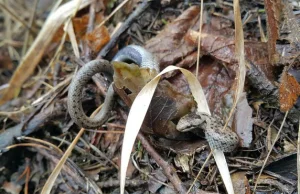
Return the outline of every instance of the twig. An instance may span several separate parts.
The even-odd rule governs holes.
[[[235,56],[239,65],[238,66],[237,74],[236,77],[237,79],[235,83],[236,85],[236,89],[234,95],[234,101],[232,106],[228,117],[227,118],[226,123],[224,126],[223,131],[227,127],[229,122],[235,111],[235,109],[240,98],[242,94],[244,88],[246,72],[245,59],[245,54],[244,52],[245,48],[244,43],[244,36],[241,18],[240,8],[239,1],[237,0],[233,0],[234,6],[234,11],[235,31]]]
[[[156,162],[163,170],[166,176],[170,181],[173,185],[175,189],[176,189],[178,193],[186,193],[186,189],[183,185],[183,184],[179,178],[173,165],[165,161],[156,151],[142,133],[139,133],[137,137],[141,142],[143,146]]]
[[[38,34],[37,33],[37,30],[36,29],[32,29],[31,27],[27,25],[25,21],[18,17],[16,13],[14,13],[14,11],[7,7],[1,2],[0,4],[0,8],[1,8],[5,11],[13,18],[17,21],[19,22],[26,28],[34,35]]]
[[[39,139],[31,137],[22,136],[17,138],[20,140],[30,140],[36,142],[42,143],[43,144],[48,145],[48,146],[53,148],[61,154],[63,154],[63,151],[55,145],[49,142]]]
[[[43,148],[47,150],[51,150],[50,148],[40,144],[32,143],[21,143],[17,144],[14,144],[7,147],[0,151],[7,151],[14,148],[19,147],[38,147]]]
[[[204,163],[198,173],[192,184],[188,190],[186,194],[189,194],[191,190],[195,184],[204,168],[211,157],[212,156],[212,152],[210,152],[210,153],[207,157]],[[203,3],[203,0],[200,2]]]
[[[28,123],[26,125],[26,130],[22,132],[22,129],[24,125],[25,124],[21,123],[10,128],[1,133],[0,134],[0,149],[10,145],[12,144],[14,138],[23,135],[25,136],[30,134],[33,132],[37,131],[41,125],[46,125],[46,123],[51,122],[54,117],[57,117],[65,114],[66,110],[66,109],[64,105],[66,104],[66,99],[60,101],[55,104],[54,109],[51,105],[51,107],[47,107],[43,112],[39,112],[38,114],[34,115],[32,119],[30,114],[29,118],[31,118],[29,120],[27,116]]]
[[[96,2],[92,2],[94,3],[91,3],[89,11],[89,18],[88,25],[86,33],[87,34],[92,32],[94,28],[95,12],[95,7]],[[85,53],[84,55],[87,61],[90,61],[91,59],[91,55],[90,57],[91,50],[87,43],[87,41],[84,41],[84,53]]]
[[[39,1],[40,0],[34,0],[33,8],[30,18],[29,25],[30,29],[32,27],[36,12],[37,5]],[[29,31],[30,33],[29,29],[28,31],[26,31],[24,42],[22,50],[22,55],[23,57],[25,53],[26,53],[29,40],[30,35]]]
[[[103,20],[97,27],[98,28],[105,24],[106,22],[107,21],[121,8],[130,0],[125,0],[120,4],[119,4],[117,8],[113,11],[112,11],[110,15]]]
[[[74,150],[78,152],[83,155],[86,155],[88,159],[94,160],[101,164],[106,165],[105,161],[100,160],[100,157],[98,157],[94,155],[89,152],[88,152],[84,149],[76,145],[75,144]],[[65,144],[69,146],[71,145],[71,142],[67,141],[68,140],[63,139],[53,136],[51,136],[51,139],[55,140],[60,142],[60,145]]]
[[[169,185],[163,182],[151,175],[148,171],[144,170],[141,169],[138,165],[134,158],[135,156],[136,154],[137,156],[137,152],[136,152],[132,155],[131,159],[133,164],[137,170],[141,173],[145,175],[154,181],[158,183],[167,187],[171,187]]]
[[[263,165],[260,171],[255,184],[253,191],[253,193],[255,193],[257,185],[259,181],[259,179],[265,166],[272,151],[275,144],[278,139],[284,124],[286,119],[289,112],[288,110],[285,115],[282,123],[275,139],[272,145],[272,146],[269,151],[265,160],[264,161]]]
[[[142,4],[138,7],[136,9],[128,18],[122,25],[118,31],[111,37],[111,39],[107,45],[103,48],[99,54],[98,53],[97,59],[101,58],[105,58],[108,53],[117,43],[120,37],[131,25],[148,7],[150,5],[151,1],[147,0],[144,0]]]
[[[72,161],[73,160],[67,159],[67,160],[63,167],[63,171],[60,173],[68,177],[68,180],[77,187],[79,186],[79,187],[87,190],[86,194],[87,193],[92,194],[100,194],[101,192],[100,188],[98,186],[92,179],[88,178],[82,170],[82,169],[78,167],[79,166]],[[42,149],[36,148],[37,151],[47,159],[56,165],[59,161],[59,157],[62,155],[58,155],[53,152],[47,152],[46,150]],[[89,184],[89,187],[87,187],[87,184]],[[74,193],[76,192],[72,192],[70,193]],[[74,190],[74,185],[73,188]],[[39,192],[42,193],[44,192]]]
[[[108,181],[97,182],[97,185],[102,188],[106,188],[117,187],[120,185],[120,180],[110,179],[106,180]],[[143,185],[147,184],[147,181],[145,181],[137,178],[133,180],[127,180],[126,182],[126,186],[135,187],[141,187]]]
[[[55,181],[56,181],[57,177],[61,171],[61,170],[71,154],[78,141],[84,132],[85,130],[85,128],[81,128],[80,130],[72,142],[63,155],[50,175],[47,180],[45,184],[42,189],[41,194],[49,194],[53,186]],[[92,114],[91,117],[92,118],[97,114],[98,110],[97,108]],[[97,188],[96,192],[102,194],[102,191],[99,189],[101,188]]]
[[[104,154],[106,153],[101,152],[97,147],[91,144],[89,144],[90,148],[95,151],[98,155],[106,160],[113,166],[117,169],[119,170],[119,167],[110,159]]]
[[[200,18],[199,21],[200,19],[199,30],[198,45],[197,53],[197,57],[196,72],[196,77],[198,77],[199,65],[200,58],[201,42],[202,25],[203,23],[203,0],[201,0]]]
[[[266,174],[274,177],[282,182],[285,182],[293,186],[293,187],[297,185],[297,182],[295,180],[287,178],[279,174],[275,173],[271,171],[265,170],[264,173]]]

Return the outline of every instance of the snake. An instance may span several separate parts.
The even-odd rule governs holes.
[[[109,61],[102,59],[96,59],[89,62],[82,67],[73,78],[69,86],[67,104],[69,113],[71,118],[78,126],[86,128],[97,128],[103,125],[108,119],[113,106],[115,93],[113,87],[113,83],[109,85],[103,105],[99,113],[98,113],[92,118],[87,116],[84,111],[82,105],[82,92],[84,88],[94,75],[98,73],[104,73],[113,75],[114,71],[112,66]],[[222,131],[222,126],[219,119],[215,119],[203,114],[196,114],[201,121],[198,126],[202,126],[205,132],[205,136],[211,148],[218,149],[228,153],[234,150],[238,142],[238,137],[231,129]],[[143,67],[154,69],[159,73],[159,63],[156,57],[151,53],[142,47],[135,45],[129,45],[120,50],[113,58],[112,61],[124,62],[129,63],[133,63]]]

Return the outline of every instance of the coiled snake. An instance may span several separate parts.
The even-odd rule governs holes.
[[[113,69],[111,65],[108,61],[101,59],[90,61],[90,62],[83,66],[74,77],[70,85],[68,93],[68,110],[71,117],[78,126],[86,128],[96,128],[102,125],[108,118],[114,102],[114,90],[111,83],[108,89],[106,97],[101,111],[93,118],[87,117],[83,110],[81,100],[82,92],[84,87],[94,74],[104,72],[113,75]],[[228,128],[224,131],[222,130],[223,126],[221,120],[201,113],[192,113],[183,117],[179,122],[176,129],[180,131],[185,131],[197,128],[196,130],[203,129],[205,132],[205,136],[207,140],[212,148],[221,150],[225,152],[231,152],[236,146],[238,142],[237,134]],[[155,57],[150,52],[139,46],[133,45],[129,45],[118,52],[112,61],[132,62],[139,65],[141,67],[146,67],[153,68],[159,71],[159,65]]]

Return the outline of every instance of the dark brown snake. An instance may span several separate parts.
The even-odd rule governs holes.
[[[68,91],[68,110],[71,117],[75,123],[81,127],[88,128],[95,128],[99,127],[105,123],[110,115],[111,110],[114,102],[114,92],[112,84],[109,86],[106,97],[101,110],[94,118],[87,117],[82,108],[82,92],[84,88],[93,75],[103,72],[113,75],[113,69],[111,65],[108,61],[101,59],[90,61],[90,62],[83,66],[73,78]],[[212,148],[221,150],[225,152],[231,152],[236,146],[238,142],[238,138],[236,134],[229,129],[222,131],[222,125],[220,120],[214,118],[204,114],[194,114],[192,117],[195,121],[188,121],[189,124],[193,123],[197,123],[200,128],[205,130],[206,138]],[[159,70],[159,64],[154,56],[143,48],[135,45],[130,45],[119,51],[112,61],[132,62],[139,65],[142,67],[148,67],[154,69]],[[185,118],[183,118],[178,124],[177,129],[185,132],[183,123]]]

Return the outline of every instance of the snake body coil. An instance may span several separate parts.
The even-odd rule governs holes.
[[[113,105],[114,90],[112,84],[109,86],[106,97],[101,110],[94,118],[87,117],[83,110],[82,105],[81,99],[82,93],[84,87],[92,77],[94,75],[98,73],[103,72],[113,75],[113,69],[111,65],[108,61],[101,59],[90,61],[90,62],[83,66],[74,77],[70,85],[68,95],[68,107],[69,113],[74,122],[81,127],[88,128],[96,128],[101,126],[108,118]],[[236,146],[238,142],[238,139],[236,134],[230,130],[228,131],[221,131],[222,125],[213,126],[220,122],[211,118],[207,118],[206,121],[213,124],[208,124],[203,128],[206,134],[206,138],[211,146],[212,148],[222,150],[226,152],[232,151]],[[159,65],[155,57],[151,53],[147,51],[143,48],[135,45],[131,45],[126,47],[119,51],[113,59],[113,61],[132,62],[142,67],[146,67],[150,68],[155,69],[159,72]]]
[[[108,74],[113,75],[114,71],[111,65],[108,61],[101,59],[90,61],[90,62],[83,66],[73,78],[69,88],[68,95],[68,107],[69,113],[74,122],[81,127],[88,128],[96,128],[101,126],[108,118],[110,114],[109,113],[113,105],[113,100],[114,92],[112,84],[109,86],[106,97],[101,110],[94,118],[91,118],[86,115],[83,110],[81,101],[83,88],[84,88],[93,75],[103,72]],[[153,68],[159,71],[159,65],[155,57],[149,52],[143,48],[139,46],[133,45],[129,45],[119,51],[113,59],[113,61],[132,62],[143,67]]]

